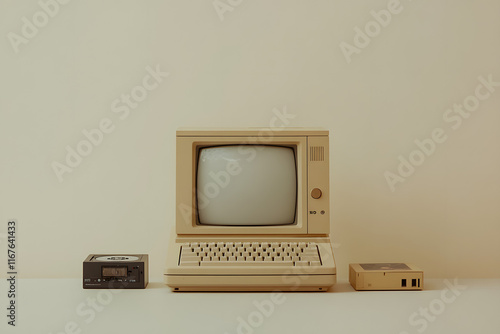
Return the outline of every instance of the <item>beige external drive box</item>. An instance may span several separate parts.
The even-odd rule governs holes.
[[[413,265],[404,263],[356,263],[349,265],[349,280],[354,289],[359,290],[422,290],[423,286],[423,271]]]

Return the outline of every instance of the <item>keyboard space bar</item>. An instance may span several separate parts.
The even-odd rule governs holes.
[[[253,266],[280,267],[286,266],[288,267],[293,266],[293,261],[282,261],[278,262],[264,261],[257,261],[259,262],[251,261],[201,261],[199,266],[233,266],[248,267]]]

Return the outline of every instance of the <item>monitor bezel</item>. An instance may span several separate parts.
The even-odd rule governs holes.
[[[235,135],[225,136],[213,135],[215,136],[178,136],[176,157],[177,161],[176,200],[176,234],[239,234],[243,235],[262,234],[308,234],[307,196],[308,192],[307,153],[307,136],[239,136]],[[200,148],[218,146],[221,145],[268,145],[290,147],[294,148],[295,152],[297,176],[297,200],[295,216],[295,223],[286,225],[264,226],[234,226],[204,225],[198,224],[196,196],[196,178],[198,154]]]

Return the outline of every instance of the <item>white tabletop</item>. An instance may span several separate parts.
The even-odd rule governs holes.
[[[83,290],[80,279],[22,279],[18,281],[17,316],[17,325],[14,329],[6,324],[7,285],[4,279],[1,283],[2,327],[9,333],[214,333],[375,333],[393,334],[408,333],[500,333],[500,280],[457,280],[460,286],[450,289],[455,280],[434,279],[425,281],[425,291],[371,291],[357,292],[346,282],[339,282],[331,291],[320,293],[288,293],[272,295],[267,293],[173,293],[161,282],[151,282],[145,290],[115,290],[113,294],[108,290]]]

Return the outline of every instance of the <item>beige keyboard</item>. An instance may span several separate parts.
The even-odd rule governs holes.
[[[179,261],[179,266],[287,266],[291,267],[296,266],[321,266],[321,260],[317,245],[313,242],[226,242],[197,242],[185,243],[181,245]]]

